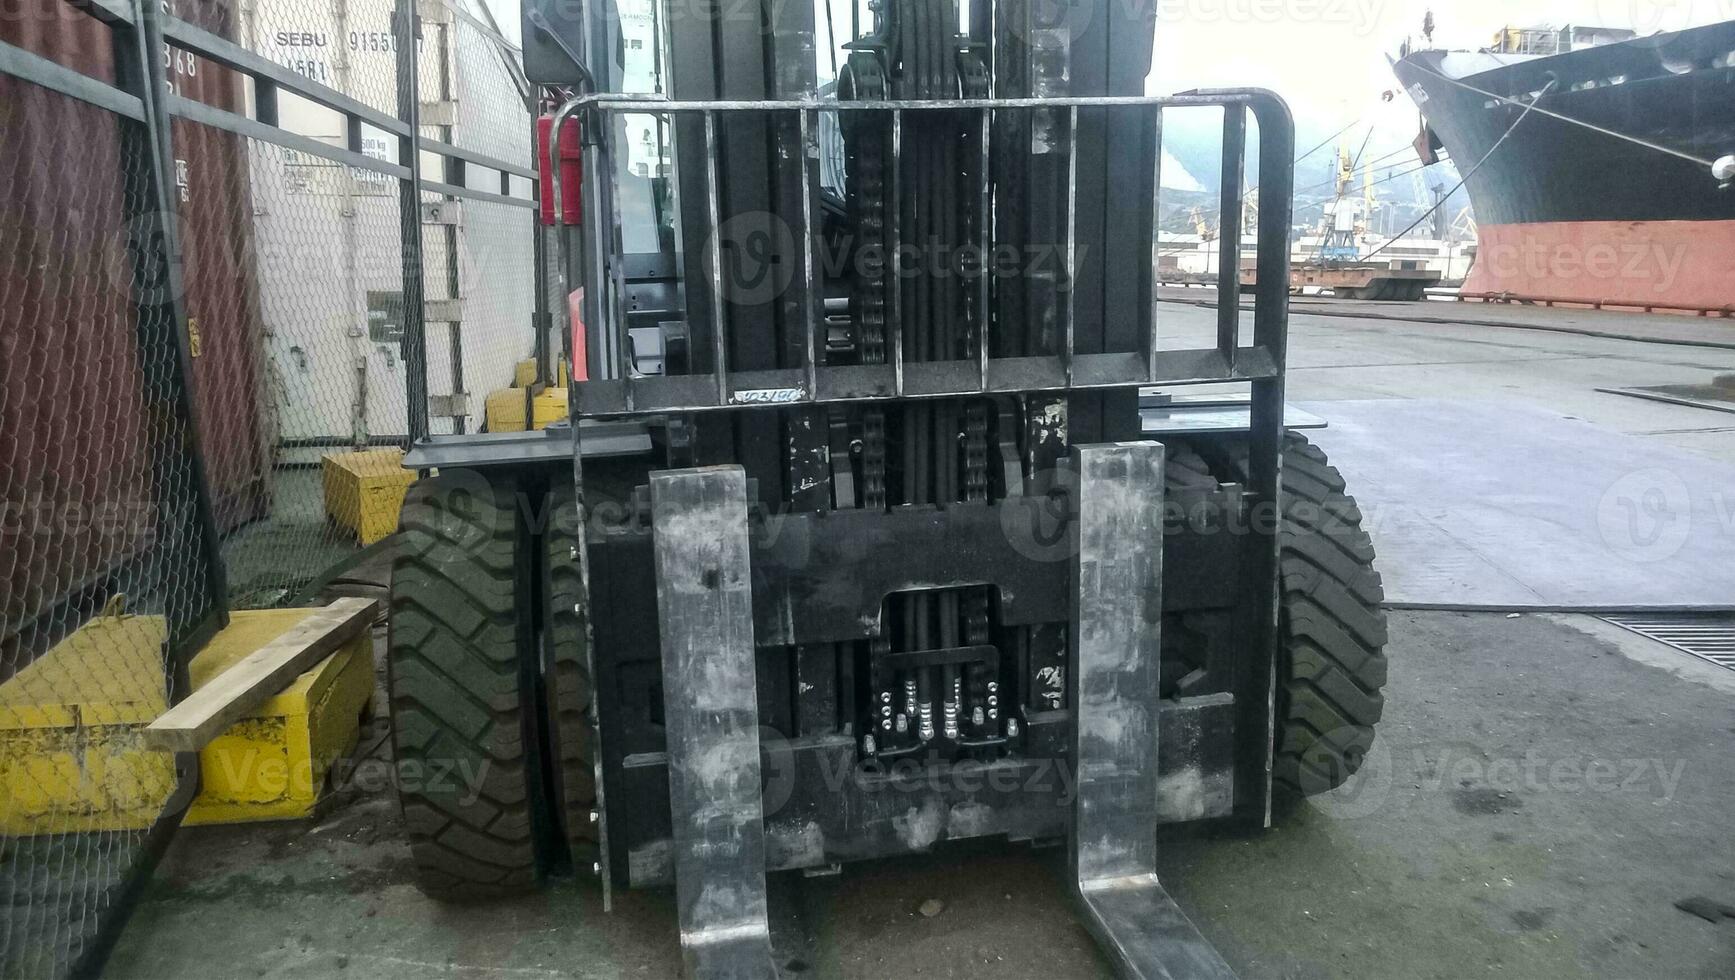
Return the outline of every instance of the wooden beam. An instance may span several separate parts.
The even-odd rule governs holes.
[[[233,724],[264,703],[307,670],[344,645],[359,632],[370,627],[376,615],[377,599],[343,598],[313,612],[294,627],[230,667],[164,713],[143,730],[143,741],[148,748],[176,751],[198,751]]]

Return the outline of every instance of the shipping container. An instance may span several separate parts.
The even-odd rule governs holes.
[[[265,339],[259,300],[253,237],[253,209],[245,138],[220,129],[177,119],[172,127],[186,289],[184,304],[189,326],[196,397],[201,418],[206,471],[213,488],[217,522],[225,532],[270,513],[272,460],[265,414],[269,404],[264,375]],[[243,112],[247,100],[241,75],[170,47],[168,81],[179,95],[233,112]],[[171,11],[186,22],[229,40],[236,39],[237,20],[231,0],[176,0]]]
[[[255,142],[251,158],[263,312],[275,385],[282,462],[312,462],[335,445],[398,442],[409,431],[402,346],[403,322],[397,179]],[[426,327],[429,395],[467,395],[466,430],[481,425],[485,395],[512,382],[513,364],[532,353],[533,217],[528,208],[467,200],[444,213],[459,215],[457,225],[424,226],[424,292],[441,316],[456,305],[458,323],[433,318]],[[426,135],[529,168],[533,120],[505,65],[508,57],[479,27],[477,20],[442,5],[425,9],[418,66]],[[392,32],[393,0],[360,0],[328,6],[284,2],[252,4],[243,13],[242,44],[286,67],[395,117],[397,52]],[[347,142],[342,116],[305,101],[280,97],[279,114],[284,128],[341,147]],[[362,152],[383,161],[398,162],[396,140],[383,130],[362,126]],[[471,166],[466,185],[499,193],[499,172]],[[421,155],[428,181],[444,179],[437,156]],[[530,181],[514,177],[514,194],[527,197]],[[433,431],[452,432],[452,420],[435,417]]]
[[[0,75],[0,417],[0,490],[5,496],[0,546],[0,606],[8,652],[21,631],[45,611],[85,591],[101,593],[111,575],[148,550],[154,537],[153,500],[131,282],[118,116],[17,79]],[[185,303],[194,351],[194,391],[217,512],[226,530],[266,513],[270,470],[259,408],[261,329],[247,237],[251,209],[244,154],[237,138],[176,123],[174,133],[185,267]],[[0,40],[105,82],[114,82],[113,38],[109,29],[66,3],[29,4],[22,16],[0,18]],[[185,94],[229,108],[240,105],[240,84],[232,73],[165,52],[172,80]],[[180,15],[218,34],[234,32],[227,2],[189,2]],[[165,488],[163,494],[190,501],[191,488]]]

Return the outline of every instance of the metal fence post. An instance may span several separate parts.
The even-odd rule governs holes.
[[[356,543],[304,518],[319,481],[281,476],[286,467],[345,463],[359,412],[326,394],[349,393],[358,351],[396,373],[395,354],[407,353],[408,421],[393,434],[429,434],[428,354],[425,287],[423,218],[422,195],[474,202],[495,232],[510,227],[511,271],[533,250],[515,235],[538,173],[516,138],[532,108],[511,96],[517,57],[497,34],[451,6],[451,44],[472,29],[501,66],[465,76],[476,107],[495,109],[456,144],[422,135],[417,66],[419,0],[391,2],[394,44],[365,39],[366,71],[335,67],[338,88],[283,65],[277,29],[288,17],[343,26],[350,13],[287,3],[204,27],[177,17],[163,0],[79,0],[75,12],[0,35],[0,125],[9,152],[0,153],[0,235],[19,260],[0,273],[6,347],[19,349],[4,382],[18,387],[0,435],[26,448],[0,481],[9,505],[23,502],[1,545],[0,678],[47,680],[7,686],[24,704],[80,704],[95,692],[159,710],[190,692],[189,661],[226,622],[229,609],[296,606],[313,597],[381,525],[348,527]],[[0,799],[0,890],[31,906],[2,927],[0,975],[96,975],[201,784],[198,753],[144,753],[95,724],[49,724],[42,750],[80,758],[80,784],[19,772],[41,792]],[[340,141],[308,137],[278,111],[283,93],[341,117]],[[503,328],[471,347],[496,355],[476,376],[492,380],[518,364],[519,316],[511,316],[511,351]],[[499,295],[529,300],[508,276],[478,276]],[[462,180],[466,168],[495,171],[499,189]],[[358,268],[355,257],[385,250],[385,269]],[[108,795],[115,805],[87,812],[88,791]],[[398,139],[396,159],[374,142]],[[429,174],[422,160],[447,161]]]
[[[399,162],[409,173],[400,179],[400,218],[402,257],[403,342],[402,357],[405,365],[409,439],[413,443],[429,435],[429,408],[426,354],[422,232],[421,214],[422,186],[419,135],[418,53],[421,31],[415,0],[397,0],[394,21],[398,114],[408,131],[399,137]]]
[[[136,23],[114,25],[117,80],[122,88],[138,95],[144,104],[144,122],[121,121],[121,143],[138,346],[143,387],[143,411],[156,488],[157,533],[168,553],[168,569],[202,569],[204,574],[196,589],[170,585],[165,589],[168,654],[173,671],[171,698],[187,693],[186,662],[228,619],[226,570],[220,547],[192,385],[192,362],[188,339],[177,201],[172,193],[174,164],[166,73],[161,5],[153,0],[131,0]],[[175,487],[187,487],[189,499],[170,499],[169,492]]]
[[[227,576],[216,526],[196,404],[192,394],[192,363],[186,315],[177,201],[172,193],[174,165],[161,4],[154,0],[131,0],[132,24],[116,20],[111,26],[117,87],[140,98],[144,112],[140,122],[118,117],[120,159],[141,384],[141,413],[152,476],[157,538],[163,553],[161,580],[165,616],[164,665],[167,700],[172,704],[190,692],[189,661],[228,620]],[[200,787],[199,753],[185,752],[174,754],[176,782],[159,815],[146,832],[134,859],[108,897],[112,910],[67,968],[72,977],[97,976]],[[173,581],[183,571],[192,581]]]

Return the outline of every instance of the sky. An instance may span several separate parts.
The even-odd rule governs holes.
[[[1147,90],[1158,95],[1198,86],[1254,85],[1271,88],[1288,99],[1305,128],[1326,128],[1326,133],[1361,118],[1377,125],[1376,144],[1391,143],[1388,134],[1408,140],[1416,131],[1416,112],[1391,75],[1387,61],[1408,37],[1420,44],[1424,15],[1432,9],[1436,24],[1434,47],[1474,49],[1488,45],[1500,27],[1579,24],[1635,29],[1644,34],[1735,19],[1735,0],[1160,0],[1155,67]],[[1391,103],[1382,102],[1381,94],[1390,89],[1397,95]]]
[[[1735,19],[1735,0],[1159,0],[1155,66],[1147,91],[1159,95],[1194,87],[1252,85],[1272,88],[1289,100],[1302,121],[1332,128],[1366,117],[1391,130],[1414,129],[1415,112],[1400,92],[1392,104],[1381,103],[1381,92],[1397,88],[1385,62],[1408,37],[1420,38],[1424,14],[1433,9],[1436,21],[1435,46],[1474,48],[1485,46],[1501,26],[1586,24],[1634,29],[1644,34]],[[493,10],[506,36],[516,39],[519,23],[518,0],[482,0]],[[849,0],[833,1],[839,27],[847,32]]]
[[[1371,155],[1411,142],[1417,131],[1417,111],[1390,72],[1388,61],[1408,38],[1420,45],[1422,24],[1430,9],[1435,19],[1434,47],[1476,49],[1487,45],[1501,27],[1576,24],[1625,28],[1648,34],[1735,19],[1735,0],[1155,0],[1159,7],[1154,69],[1146,87],[1149,94],[1166,94],[1197,87],[1259,86],[1273,89],[1288,100],[1298,121],[1298,141],[1310,145],[1348,125],[1352,127],[1343,139],[1356,146],[1365,136]],[[481,0],[489,5],[508,37],[518,37],[518,0]],[[788,2],[832,3],[839,30],[847,34],[851,0],[784,0]]]

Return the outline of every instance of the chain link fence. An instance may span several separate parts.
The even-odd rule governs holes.
[[[264,139],[244,140],[254,254],[252,273],[257,286],[264,438],[271,456],[270,509],[264,518],[234,529],[224,542],[234,604],[249,609],[303,603],[377,531],[335,519],[326,502],[327,468],[341,462],[376,479],[389,479],[410,436],[403,342],[403,276],[399,181],[391,175]],[[397,115],[396,52],[393,0],[316,4],[286,0],[242,0],[238,8],[236,41],[263,57],[382,114]],[[397,139],[365,121],[354,126],[345,114],[280,89],[275,97],[278,125],[292,132],[384,162],[397,162]]]
[[[535,305],[535,210],[530,206],[536,163],[533,152],[535,91],[523,78],[518,52],[500,34],[482,4],[423,4],[423,39],[419,54],[423,135],[464,153],[430,162],[425,184],[423,244],[429,313],[427,359],[433,433],[473,433],[492,425],[517,424],[524,401],[508,389],[536,380],[518,368],[535,354],[535,335],[530,328]]]
[[[410,407],[401,240],[404,230],[398,179],[258,139],[247,141],[264,352],[267,440],[274,450],[270,517],[240,530],[226,541],[234,597],[241,606],[262,607],[302,601],[344,569],[357,547],[373,544],[389,526],[358,514],[348,525],[331,519],[333,480],[402,480],[398,454],[414,434]],[[422,151],[421,280],[428,432],[473,434],[486,426],[489,394],[512,387],[533,346],[533,124],[515,49],[487,25],[480,3],[419,3],[421,37],[415,52],[421,137],[465,151],[472,159]],[[271,60],[378,111],[396,113],[398,52],[393,26],[396,0],[363,0],[327,6],[288,0],[248,0],[241,8],[241,31],[249,47]],[[340,146],[351,136],[344,114],[280,91],[277,108],[281,126]],[[401,165],[396,138],[365,123],[360,126],[360,153]]]
[[[89,963],[112,913],[152,851],[153,832],[194,786],[194,774],[170,755],[138,748],[133,732],[185,691],[185,664],[173,655],[200,642],[220,622],[224,601],[211,476],[236,492],[224,502],[243,511],[259,461],[237,453],[216,466],[198,447],[223,433],[196,425],[218,407],[200,402],[193,363],[205,333],[232,326],[182,317],[180,302],[191,267],[173,263],[175,238],[197,234],[199,210],[180,211],[169,198],[181,192],[145,100],[104,97],[107,107],[7,73],[0,84],[0,337],[4,390],[0,394],[0,482],[5,501],[0,546],[0,682],[0,975],[56,975]],[[114,31],[85,13],[54,4],[0,23],[9,66],[32,67],[67,89],[79,78],[109,84],[141,81],[154,69],[136,28]],[[237,288],[214,275],[199,284],[201,301]],[[218,358],[207,358],[198,367],[219,374]]]
[[[39,0],[0,22],[0,568],[0,977],[84,974],[97,968],[137,887],[198,789],[197,758],[146,749],[137,732],[188,692],[188,662],[233,610],[308,605],[330,581],[388,548],[395,510],[372,522],[344,509],[343,481],[402,486],[401,453],[414,436],[485,429],[491,392],[512,387],[535,348],[534,116],[517,58],[477,0],[354,0],[324,5],[291,0]],[[401,72],[411,11],[422,35]]]

